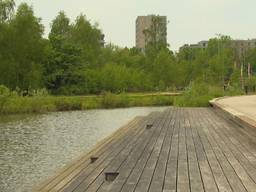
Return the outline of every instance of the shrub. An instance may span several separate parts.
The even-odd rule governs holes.
[[[127,95],[123,94],[119,95],[116,95],[111,93],[107,93],[103,96],[102,105],[105,108],[113,108],[124,107],[128,107],[129,105],[129,101]]]
[[[224,95],[224,93],[222,89],[220,87],[210,86],[208,84],[204,83],[200,82],[202,83],[191,83],[190,85],[185,91],[182,96],[176,98],[174,102],[174,105],[182,107],[204,107],[209,106],[209,100],[210,100],[216,97],[220,97]]]
[[[0,97],[10,96],[8,95],[10,95],[10,91],[6,86],[2,85],[0,85]]]

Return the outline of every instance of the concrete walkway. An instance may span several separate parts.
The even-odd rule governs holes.
[[[249,96],[241,96],[231,97],[227,97],[216,99],[211,101],[211,104],[229,113],[235,117],[238,118],[246,123],[256,127],[256,95],[251,95]]]

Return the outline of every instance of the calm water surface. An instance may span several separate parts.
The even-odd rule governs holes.
[[[89,150],[98,142],[138,115],[146,115],[153,111],[162,111],[167,108],[161,107],[155,107],[151,108],[136,108],[105,110],[99,110],[51,113],[42,115],[8,116],[0,117],[0,192],[29,192],[35,184],[49,177],[56,171]]]

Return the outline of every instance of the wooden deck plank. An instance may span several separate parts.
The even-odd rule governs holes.
[[[158,139],[150,157],[144,169],[140,179],[135,189],[135,192],[143,192],[148,191],[149,188],[153,177],[154,172],[156,168],[159,157],[160,154],[163,146],[163,144],[167,134],[169,124],[168,123],[168,117],[164,119],[163,130],[162,128],[160,136]]]
[[[179,115],[179,119],[177,119],[179,122],[179,144],[178,149],[179,147],[178,158],[178,166],[177,191],[180,192],[189,192],[190,190],[189,174],[188,167],[188,157],[186,145],[186,137],[185,132],[187,127],[185,127],[184,110],[185,109],[180,109]]]
[[[217,117],[219,116],[213,116],[212,113],[214,113],[213,111],[209,110],[208,112],[208,116],[211,116],[214,121],[215,125],[223,128],[222,132],[226,139],[224,140],[231,143],[236,146],[236,147],[248,160],[252,165],[255,169],[256,167],[256,156],[254,155],[256,152],[256,145],[250,146],[252,145],[246,145],[246,144],[248,141],[248,137],[245,136],[247,135],[240,131],[241,129],[241,127],[229,121],[227,121],[231,123],[229,124],[223,119]],[[256,132],[256,130],[250,130],[255,132]],[[251,129],[253,128],[249,128],[247,129]],[[252,144],[252,142],[249,143]]]
[[[203,182],[205,191],[213,192],[218,191],[218,188],[210,165],[205,151],[203,143],[201,141],[200,137],[198,133],[198,126],[199,126],[197,121],[203,117],[196,116],[195,113],[197,111],[194,111],[190,113],[190,116],[193,121],[191,126],[192,128],[192,135],[193,139],[196,149],[197,156],[199,165],[201,172]]]
[[[143,131],[143,127],[145,126],[145,122],[141,122],[143,123],[137,125],[123,136],[121,140],[114,146],[110,148],[105,149],[109,154],[103,161],[95,162],[95,164],[92,164],[89,169],[87,169],[83,170],[82,174],[62,190],[65,191],[71,191],[75,190],[78,186],[82,184],[83,182],[88,184],[84,184],[84,187],[88,185],[92,182],[97,178],[98,174],[102,172],[105,168],[112,160],[118,153],[123,148],[121,147],[126,147],[130,141],[140,135]],[[152,118],[150,117],[149,117],[144,121],[149,121],[147,120]]]
[[[90,156],[93,154],[97,154],[98,155],[100,154],[113,143],[114,143],[119,139],[137,123],[142,119],[140,118],[136,118],[130,122],[126,125],[120,128],[120,129],[110,136],[103,140],[95,146],[95,148],[85,155],[79,158],[71,164],[66,167],[65,167],[60,171],[53,177],[49,179],[36,188],[37,191],[41,191],[42,192],[51,190],[54,187],[58,184],[60,184],[67,177],[69,177],[80,168],[81,165],[85,167],[89,164],[90,160]]]
[[[143,118],[138,119],[119,130],[113,137],[107,139],[89,154],[79,159],[73,164],[62,171],[60,175],[53,177],[52,181],[48,181],[37,191],[44,192],[55,192],[59,191],[70,192],[159,192],[218,192],[256,192],[256,131],[248,128],[242,127],[225,117],[218,116],[212,109],[206,108],[177,108],[173,107],[163,112],[155,113]],[[116,172],[120,174],[111,182],[105,180],[105,172]],[[97,161],[90,163],[90,156],[94,156],[98,157]],[[155,125],[150,129],[146,129],[146,124],[151,124]]]
[[[231,132],[227,132],[226,125],[221,134],[219,130],[216,130],[216,132],[221,138],[225,143],[235,157],[240,163],[241,164],[252,179],[255,183],[256,181],[256,170],[255,165],[256,167],[255,161],[256,163],[256,158],[255,158],[249,154],[248,153],[246,150],[236,138],[236,134]],[[215,121],[214,122],[213,126],[216,127],[220,124],[219,123]],[[208,119],[210,114],[208,111],[208,117]],[[250,155],[249,157],[247,156]]]
[[[220,121],[221,127],[223,127],[223,126],[229,131],[235,133],[235,134],[237,138],[244,147],[247,148],[248,151],[256,157],[256,140],[255,133],[256,135],[256,130],[250,127],[248,127],[242,126],[238,124],[231,119],[222,115],[220,118],[220,114],[217,114],[218,115],[213,115],[212,118],[216,120],[214,121]],[[216,114],[216,112],[217,111],[210,110],[211,114]]]
[[[152,153],[154,147],[156,143],[158,137],[155,137],[152,141],[152,143],[148,146],[148,150],[146,150],[144,154],[142,156],[138,162],[136,166],[133,170],[122,189],[122,192],[130,192],[134,191],[135,188],[140,178],[148,160]],[[174,124],[173,120],[174,122],[176,115],[176,111],[174,108],[173,111],[171,118],[172,119],[169,126],[173,126]],[[160,132],[159,135],[157,136],[160,136]]]
[[[208,129],[207,137],[212,147],[219,162],[226,177],[233,191],[238,192],[245,192],[246,190],[243,185],[243,184],[239,178],[235,171],[227,159],[222,150],[222,149],[218,144],[209,131],[211,129]]]
[[[179,141],[179,123],[178,118],[179,120],[178,111],[175,117],[174,128],[171,143],[171,147],[169,155],[166,169],[165,178],[164,182],[163,191],[170,192],[175,191],[177,190],[177,186],[178,162],[178,155],[179,149],[178,151]]]
[[[129,175],[146,149],[147,147],[158,133],[156,132],[160,132],[162,126],[161,121],[156,124],[149,130],[146,132],[149,132],[149,135],[147,139],[141,137],[138,141],[138,145],[135,149],[129,156],[117,171],[118,172],[120,173],[113,183],[104,182],[102,186],[99,188],[98,192],[113,191],[121,191],[122,187],[125,183]],[[106,170],[109,171],[116,171],[116,167],[110,167]],[[166,119],[170,117],[169,113],[173,112],[168,110],[166,114]]]
[[[186,134],[186,138],[188,157],[188,164],[189,170],[190,186],[191,192],[204,192],[204,188],[201,174],[198,161],[195,147],[192,136],[192,130],[191,126],[192,122],[190,118],[189,117],[189,111],[186,111],[185,118]]]
[[[173,133],[175,119],[173,117],[175,116],[170,116],[167,124],[167,131],[162,148],[154,173],[152,180],[150,185],[149,192],[162,192],[162,190],[164,182],[166,169],[168,158],[170,151],[171,141]]]
[[[114,160],[110,165],[106,167],[106,170],[110,169],[111,170],[118,170],[119,168],[128,156],[127,155],[134,149],[132,148],[137,148],[135,147],[141,144],[137,142],[139,136],[129,147],[128,145],[126,151],[122,150],[121,156],[119,153],[119,160]],[[95,181],[88,189],[88,191],[97,191],[102,184],[104,184],[104,178],[105,176],[103,171],[100,176]],[[143,127],[144,135],[139,137],[144,137],[142,139],[142,141],[149,137],[150,137],[149,132],[149,131],[144,128]],[[165,115],[162,115],[161,119],[160,117],[160,122],[162,122],[162,118],[163,120]],[[167,112],[164,112],[164,114],[167,114]],[[160,127],[161,129],[161,126]]]
[[[247,191],[256,191],[256,184],[247,172],[248,170],[246,172],[246,166],[250,164],[245,163],[241,163],[241,157],[239,152],[236,148],[235,151],[240,155],[235,157],[235,156],[232,152],[227,146],[231,144],[226,144],[223,139],[224,138],[220,138],[224,135],[222,131],[221,134],[222,136],[218,135],[220,134],[218,130],[217,131],[213,131],[216,127],[215,128],[214,124],[211,124],[213,129],[210,130],[213,136],[217,142],[220,147],[221,147],[224,154],[227,158],[229,162],[232,166],[238,176],[242,182]]]
[[[121,173],[113,183],[111,186],[109,191],[117,191],[126,190],[124,185],[129,182],[130,184],[128,189],[130,190],[135,188],[139,175],[138,174],[134,174],[133,171],[134,169],[138,169],[138,165],[140,165],[141,167],[142,160],[146,161],[151,153],[152,150],[155,144],[157,139],[159,136],[161,132],[161,127],[164,125],[160,124],[164,121],[160,122],[159,123],[159,124],[152,127],[153,134],[150,139],[148,143],[146,143],[144,150],[139,153],[139,154],[134,156],[127,160],[127,162],[123,165],[119,171]],[[168,119],[169,115],[165,117]],[[171,114],[174,111],[170,111]],[[132,178],[129,177],[131,174]]]
[[[206,135],[208,133],[209,135],[208,129],[207,129],[209,125],[204,123],[203,125],[202,123],[203,121],[206,117],[205,113],[201,113],[202,110],[199,110],[194,114],[199,117],[202,117],[198,119],[198,125],[197,127],[198,133],[202,142],[203,143],[207,158],[209,163],[219,191],[224,192],[232,192],[232,190],[224,173],[218,161],[211,145],[210,144]]]
[[[85,177],[85,173],[88,175],[91,171],[107,158],[108,156],[112,154],[110,150],[107,150],[108,148],[111,149],[120,144],[125,137],[125,135],[121,135],[114,139],[113,139],[106,144],[107,145],[103,147],[98,151],[92,154],[91,155],[91,156],[100,158],[93,164],[91,164],[91,162],[90,158],[88,158],[75,169],[71,172],[61,181],[60,181],[52,188],[48,191],[58,191],[64,188],[75,180],[79,181],[78,180]],[[134,123],[129,125],[128,130],[124,130],[124,134],[128,135],[130,131],[134,129],[143,122],[141,122],[146,120],[144,119],[142,120],[138,121],[140,120],[134,122]]]

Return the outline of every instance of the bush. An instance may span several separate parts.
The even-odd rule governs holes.
[[[5,97],[10,95],[10,91],[6,86],[2,85],[0,85],[0,97]]]
[[[105,108],[113,108],[128,107],[129,105],[129,101],[127,95],[123,94],[119,95],[116,95],[111,93],[107,93],[103,96],[102,105]]]
[[[57,110],[60,111],[65,111],[76,110],[80,110],[82,109],[82,105],[81,98],[79,97],[56,97],[55,103],[54,101]]]
[[[100,108],[101,106],[101,99],[99,98],[95,98],[91,97],[93,98],[89,98],[85,100],[83,100],[81,106],[82,104],[81,108],[82,106],[82,110],[95,109]]]
[[[191,84],[185,91],[182,96],[176,98],[174,102],[175,107],[176,106],[185,107],[205,107],[209,106],[209,100],[213,99],[214,98],[223,96],[224,94],[223,90],[219,87],[213,86],[209,86],[208,84],[204,83],[191,83]]]

